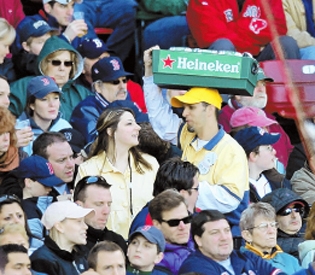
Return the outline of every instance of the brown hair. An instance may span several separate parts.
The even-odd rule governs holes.
[[[103,251],[107,252],[111,252],[120,251],[125,259],[125,255],[121,247],[115,243],[111,241],[102,241],[93,246],[88,255],[88,260],[87,258],[89,268],[96,270],[98,255],[99,252]]]
[[[0,134],[1,134],[9,132],[10,134],[10,145],[13,146],[11,145],[15,146],[17,141],[16,135],[15,132],[15,124],[16,120],[15,118],[8,109],[4,107],[0,107]]]
[[[117,107],[107,108],[100,116],[97,123],[96,127],[98,132],[98,136],[95,141],[92,145],[91,152],[89,158],[95,156],[104,152],[114,158],[115,154],[115,148],[116,146],[114,137],[114,133],[116,132],[118,124],[121,120],[121,116],[126,112],[130,112],[134,117],[134,114],[131,109],[127,108]],[[144,159],[139,151],[136,147],[133,147],[128,150],[132,155],[134,159],[136,170],[141,174],[145,173],[141,166],[152,171],[152,167],[150,163]],[[111,129],[111,134],[110,136],[106,130]]]
[[[312,205],[314,206],[312,206],[308,216],[306,220],[307,220],[306,226],[304,239],[307,240],[315,240],[315,204]]]
[[[151,218],[160,222],[162,222],[162,218],[163,212],[172,210],[173,209],[181,205],[182,202],[185,206],[186,204],[184,197],[178,192],[172,189],[168,189],[159,194],[150,202],[149,207],[149,212],[151,216]],[[187,212],[188,214],[188,209]]]

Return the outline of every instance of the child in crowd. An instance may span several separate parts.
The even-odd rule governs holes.
[[[144,226],[140,227],[129,236],[129,243],[127,253],[129,263],[127,265],[127,275],[134,274],[144,274],[148,275],[152,274],[157,275],[161,275],[172,274],[166,268],[154,266],[157,264],[163,259],[165,247],[165,239],[162,232],[157,228],[153,226]]]
[[[23,160],[17,170],[17,175],[18,175],[20,184],[23,188],[23,196],[22,205],[25,210],[28,225],[33,235],[39,239],[43,239],[45,235],[44,228],[40,220],[47,207],[52,203],[53,197],[48,195],[54,186],[60,185],[64,182],[53,174],[54,172],[51,164],[44,158],[38,155],[34,155]]]
[[[15,71],[18,79],[26,76],[39,75],[37,64],[37,57],[46,41],[48,39],[54,34],[57,33],[57,30],[48,25],[46,21],[39,19],[31,18],[30,16],[29,20],[23,21],[17,29],[18,36],[17,36],[13,49],[17,52],[14,52],[12,59],[14,66]]]

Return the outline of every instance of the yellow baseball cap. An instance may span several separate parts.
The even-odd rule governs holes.
[[[205,102],[214,106],[220,110],[221,109],[222,99],[217,89],[207,88],[197,87],[193,87],[195,88],[191,88],[188,92],[183,95],[173,97],[171,100],[171,105],[174,107],[183,107],[183,104],[196,104],[201,102]]]

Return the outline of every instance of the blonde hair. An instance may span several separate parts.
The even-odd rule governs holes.
[[[19,234],[27,241],[25,242],[29,242],[29,238],[27,234],[26,230],[24,226],[20,224],[5,224],[0,230],[0,245],[4,245],[7,243],[3,243],[3,240],[6,235],[11,234]],[[11,240],[14,241],[14,240],[15,239]]]
[[[15,39],[16,35],[16,32],[13,26],[9,24],[7,20],[3,18],[0,18],[0,41],[3,42],[3,41],[7,42],[8,45],[11,45]]]
[[[76,53],[70,50],[64,49],[60,49],[46,56],[40,63],[41,70],[44,75],[48,74],[47,73],[48,61],[55,58],[57,56],[63,52],[69,52],[70,54],[70,58],[73,63],[70,73],[69,77],[71,80],[75,76],[78,69],[77,65],[79,61],[78,60]]]

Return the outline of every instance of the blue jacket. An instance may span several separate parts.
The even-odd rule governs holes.
[[[281,275],[287,274],[281,271],[281,270],[274,267],[269,263],[253,253],[248,251],[242,252],[234,250],[230,256],[232,266],[234,270],[235,275]],[[179,270],[179,274],[184,274],[190,272],[197,272],[204,275],[220,274],[231,275],[222,265],[215,261],[203,255],[200,251],[195,251],[197,252],[191,254],[184,262]]]
[[[246,246],[241,247],[240,250],[242,252],[246,251],[250,251],[273,265],[275,268],[279,268],[280,269],[288,274],[292,274],[298,271],[302,268],[299,263],[299,262],[296,258],[289,254],[282,251],[280,247],[278,245],[272,249],[272,251],[270,254],[264,253],[256,249],[252,246],[250,244],[246,244]]]
[[[172,274],[177,275],[180,267],[185,260],[191,253],[195,251],[194,246],[192,239],[190,239],[188,243],[185,245],[181,245],[166,243],[166,245],[164,253],[164,257],[161,262],[156,266],[159,266],[164,267],[172,272]]]
[[[23,120],[28,119],[30,120],[30,125],[34,134],[33,139],[27,146],[22,147],[22,150],[26,152],[29,156],[31,156],[33,152],[32,147],[33,147],[33,143],[37,138],[40,134],[44,133],[44,131],[37,125],[33,119],[33,118],[26,114],[26,112],[23,112],[21,116],[20,115],[19,120]],[[60,111],[56,119],[52,120],[52,122],[50,126],[47,131],[53,131],[58,132],[63,129],[72,128],[71,124],[62,118],[61,119],[61,114]]]
[[[106,107],[110,104],[104,97],[97,93],[94,95],[89,96],[83,100],[76,106],[71,115],[70,122],[73,128],[81,132],[85,139],[86,143],[89,143],[95,140],[97,133],[96,127],[97,121],[102,112],[106,109]],[[130,100],[129,93],[126,98]]]
[[[41,223],[41,219],[43,214],[46,210],[48,206],[52,203],[53,199],[53,197],[49,196],[42,196],[38,197],[34,197],[22,200],[22,205],[27,217],[27,222],[29,227],[32,234],[32,235],[41,240],[43,240],[46,234],[45,235],[45,230],[43,224]]]
[[[311,263],[310,263],[307,269],[303,269],[293,274],[296,275],[315,275],[315,271]]]

